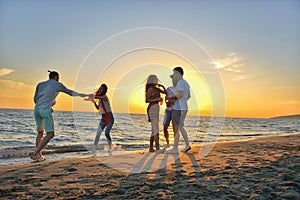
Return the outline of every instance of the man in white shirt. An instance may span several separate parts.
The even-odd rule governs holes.
[[[174,130],[174,145],[173,149],[170,150],[169,153],[178,153],[178,145],[180,136],[178,132],[180,131],[183,137],[186,144],[186,146],[183,150],[183,152],[187,152],[187,151],[191,150],[191,147],[188,140],[188,136],[186,131],[184,127],[184,121],[186,117],[188,110],[187,100],[190,98],[190,87],[188,83],[183,79],[183,75],[184,73],[182,68],[180,67],[175,67],[173,70],[172,80],[176,83],[175,92],[175,96],[173,97],[167,97],[169,101],[174,101],[175,99],[174,105],[172,110],[173,132]]]

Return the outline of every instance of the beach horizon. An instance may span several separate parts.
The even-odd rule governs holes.
[[[222,142],[216,143],[211,151],[204,157],[200,157],[199,152],[204,145],[193,145],[192,150],[177,157],[169,154],[140,152],[139,159],[128,156],[124,160],[124,155],[120,155],[125,162],[104,164],[108,161],[103,158],[99,159],[95,156],[62,160],[48,160],[44,162],[0,167],[1,176],[0,193],[0,199],[30,199],[34,198],[47,199],[115,199],[119,198],[134,199],[154,198],[159,199],[212,199],[299,199],[300,195],[299,187],[300,161],[300,134],[294,134],[283,136],[274,136],[246,141]],[[127,172],[118,170],[128,166],[135,170]],[[118,156],[111,160],[117,161]],[[155,169],[158,165],[163,167]],[[161,164],[165,161],[165,166]]]

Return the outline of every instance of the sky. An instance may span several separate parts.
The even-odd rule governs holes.
[[[78,0],[0,0],[0,108],[34,109],[33,97],[36,85],[40,82],[48,79],[47,69],[59,71],[60,81],[69,88],[79,92],[92,93],[102,83],[107,83],[109,88],[108,94],[114,112],[146,113],[146,105],[144,101],[144,85],[148,75],[156,74],[164,86],[171,86],[170,75],[174,66],[181,65],[185,71],[184,78],[190,83],[192,96],[189,102],[190,115],[225,115],[229,117],[259,117],[263,118],[300,113],[300,0],[256,0],[250,1],[228,0],[191,0],[187,1],[171,0],[152,1],[130,0],[88,0],[84,1]],[[80,98],[72,98],[64,94],[59,94],[54,110],[69,110],[90,111],[94,109],[90,102],[84,101]]]

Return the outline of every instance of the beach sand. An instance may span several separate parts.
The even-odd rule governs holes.
[[[300,134],[296,135],[278,136],[247,141],[224,143],[217,143],[209,153],[204,157],[199,156],[199,151],[205,147],[194,145],[190,152],[178,156],[161,153],[152,153],[142,152],[131,154],[114,155],[104,158],[96,155],[90,157],[57,161],[48,159],[46,162],[0,167],[0,198],[5,199],[134,199],[300,199]]]

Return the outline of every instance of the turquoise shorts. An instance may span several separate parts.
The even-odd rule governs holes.
[[[52,109],[35,109],[34,111],[34,115],[36,123],[36,127],[38,132],[40,131],[44,131],[45,130],[47,132],[54,132],[54,126],[53,113],[52,115],[53,111]]]

